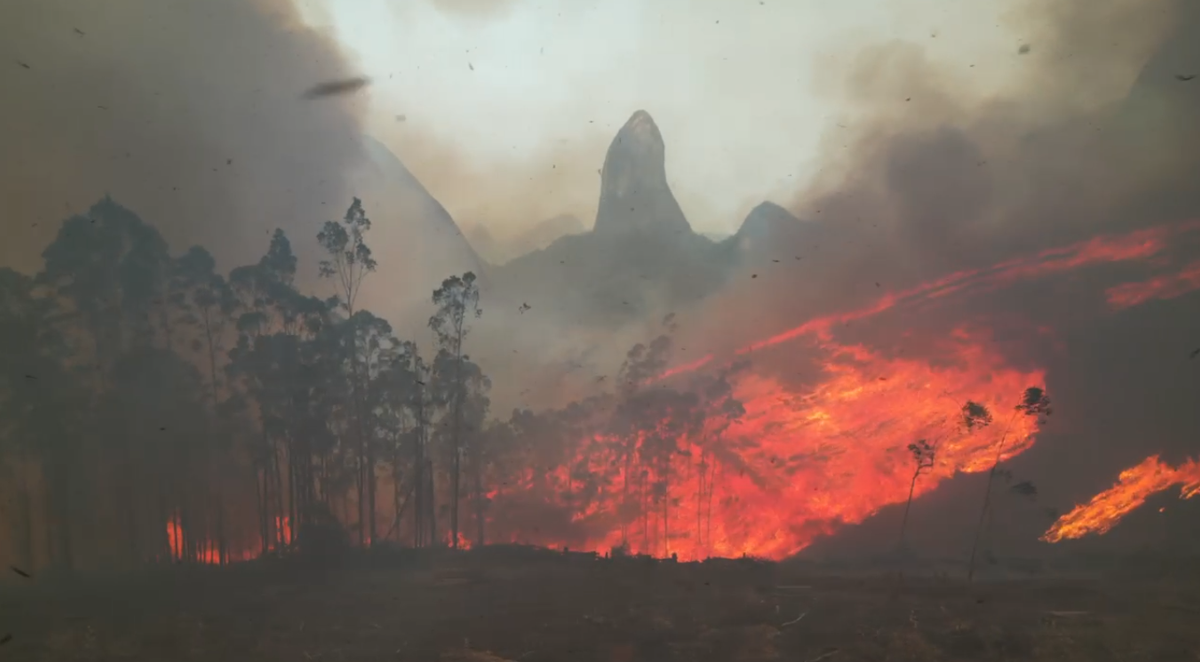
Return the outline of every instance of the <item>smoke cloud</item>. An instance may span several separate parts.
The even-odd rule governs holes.
[[[303,239],[297,248],[304,252],[322,221],[340,217],[351,200],[344,179],[360,160],[362,104],[353,94],[305,102],[300,95],[317,83],[353,77],[356,73],[331,39],[304,26],[288,1],[274,0],[194,2],[137,0],[116,4],[53,1],[6,4],[0,11],[0,44],[4,54],[0,77],[7,100],[0,111],[0,195],[6,239],[0,249],[1,262],[29,271],[38,268],[40,249],[53,239],[60,221],[108,194],[156,226],[177,251],[197,242],[212,249],[225,267],[258,260],[275,226]]]

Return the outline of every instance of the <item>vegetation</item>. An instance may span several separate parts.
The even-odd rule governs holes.
[[[361,200],[353,200],[341,221],[325,222],[316,238],[324,254],[316,272],[335,286],[331,298],[300,291],[303,272],[288,235],[276,229],[260,260],[220,274],[211,253],[199,246],[174,255],[157,231],[108,197],[84,214],[67,219],[44,253],[44,270],[33,276],[0,269],[0,441],[18,505],[12,538],[25,567],[78,567],[159,559],[220,563],[297,548],[326,546],[347,533],[362,547],[386,541],[413,546],[483,544],[493,496],[518,487],[546,503],[567,533],[576,514],[604,501],[621,514],[625,536],[640,536],[642,548],[668,555],[672,536],[684,530],[700,539],[711,526],[712,494],[723,430],[742,413],[725,373],[698,379],[685,391],[651,383],[670,358],[673,319],[666,318],[662,335],[629,351],[616,394],[597,395],[557,411],[514,411],[507,420],[490,417],[490,379],[468,353],[471,322],[482,314],[477,277],[470,273],[448,277],[432,294],[434,354],[427,359],[416,340],[396,338],[389,322],[361,306],[360,296],[377,266],[368,243],[371,222]],[[680,504],[667,497],[672,480],[694,467],[704,475],[693,522],[674,521]]]

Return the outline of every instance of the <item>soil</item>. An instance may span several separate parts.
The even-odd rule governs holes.
[[[1058,574],[967,583],[936,571],[917,578],[881,568],[838,569],[812,564],[727,560],[685,563],[491,547],[473,552],[357,554],[334,563],[292,559],[253,562],[224,567],[150,567],[125,575],[15,578],[0,594],[0,633],[12,636],[0,649],[0,661],[242,661],[271,660],[343,662],[393,660],[481,662],[787,661],[792,662],[1030,660],[1072,662],[1200,660],[1200,579],[1189,562],[1179,572]]]

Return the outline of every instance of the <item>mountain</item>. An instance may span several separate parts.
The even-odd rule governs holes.
[[[482,258],[491,264],[502,264],[532,251],[544,249],[560,237],[584,233],[588,230],[577,217],[569,214],[560,214],[540,222],[513,236],[497,239],[486,226],[477,224],[470,226],[466,233],[470,244]]]
[[[546,248],[560,237],[579,234],[587,232],[587,228],[581,220],[571,214],[560,214],[540,222],[517,236],[509,244],[514,250],[514,257],[527,252]]]
[[[385,145],[370,137],[363,137],[367,161],[348,178],[354,194],[362,199],[373,224],[369,240],[380,266],[378,280],[388,282],[387,288],[367,288],[386,291],[388,299],[383,306],[402,308],[427,301],[432,291],[448,276],[470,270],[480,273],[483,264],[448,212]]]
[[[594,231],[599,234],[607,234],[636,232],[644,234],[691,233],[691,227],[668,186],[665,169],[665,146],[661,132],[649,114],[644,109],[635,112],[620,130],[608,149],[602,171],[601,193]]]
[[[666,181],[663,136],[649,114],[640,110],[634,113],[613,139],[602,168],[600,198],[595,224],[591,231],[560,237],[544,249],[521,256],[489,272],[499,294],[582,323],[601,323],[633,318],[643,312],[682,304],[705,297],[724,282],[729,264],[726,249],[693,231]]]

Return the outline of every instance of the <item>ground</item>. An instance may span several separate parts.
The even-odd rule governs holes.
[[[893,569],[832,570],[820,565],[739,560],[690,564],[509,549],[487,549],[468,553],[399,553],[351,556],[337,564],[294,561],[255,562],[227,568],[181,567],[146,569],[119,577],[19,578],[0,595],[0,630],[12,636],[0,649],[0,660],[59,661],[321,660],[327,662],[389,660],[484,662],[788,661],[793,662],[1029,660],[1181,662],[1200,659],[1200,575],[1189,562],[1175,572],[1035,576],[972,583],[935,573],[902,577]]]

